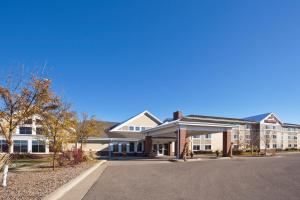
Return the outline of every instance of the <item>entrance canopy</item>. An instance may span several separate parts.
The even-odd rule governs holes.
[[[229,118],[214,117],[195,115],[184,116],[179,112],[174,113],[174,118],[172,121],[166,122],[154,128],[148,130],[142,131],[146,136],[146,144],[152,144],[152,139],[165,138],[175,138],[176,142],[175,149],[177,158],[182,158],[184,153],[184,149],[187,142],[186,138],[190,136],[210,134],[218,133],[223,132],[223,155],[226,156],[230,155],[231,141],[231,129],[241,124],[245,124],[250,122],[248,120]]]

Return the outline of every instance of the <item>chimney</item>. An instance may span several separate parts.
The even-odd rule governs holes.
[[[183,117],[183,113],[181,111],[177,111],[173,113],[173,120],[176,120],[184,118]]]

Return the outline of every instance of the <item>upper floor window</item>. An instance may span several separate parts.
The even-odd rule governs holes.
[[[276,139],[277,137],[277,135],[272,135],[273,139]]]
[[[140,131],[140,127],[136,126],[138,127],[135,127],[135,131]]]
[[[142,132],[143,131],[146,130],[146,127],[141,127]]]
[[[37,127],[36,130],[36,135],[42,135],[44,133],[44,129],[41,127]]]
[[[247,124],[246,125],[246,129],[250,129],[251,127],[251,125]]]
[[[192,137],[194,138],[200,138],[200,135],[196,135],[194,136]]]
[[[32,124],[32,119],[28,119],[26,120],[25,120],[24,124],[32,125],[30,124]]]
[[[234,137],[235,140],[238,140],[239,139],[239,135],[235,134]]]
[[[22,135],[24,134],[25,135],[32,135],[32,127],[20,127],[19,130],[19,134],[23,134]]]
[[[207,139],[211,139],[211,134],[206,134],[205,137]]]
[[[42,121],[40,119],[36,119],[36,125],[42,125]]]
[[[133,126],[129,126],[129,130],[132,131],[134,131],[134,127]]]
[[[266,125],[266,129],[271,129],[275,130],[276,128],[276,126],[268,125]]]

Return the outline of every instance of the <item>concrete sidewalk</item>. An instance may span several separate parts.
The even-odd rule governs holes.
[[[64,194],[59,200],[81,200],[93,185],[98,179],[105,170],[107,166],[107,162],[106,161],[100,165],[96,170],[91,173],[82,180],[78,182],[75,186]]]

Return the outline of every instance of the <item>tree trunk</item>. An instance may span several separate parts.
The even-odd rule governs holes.
[[[55,162],[57,150],[56,137],[57,136],[54,136],[53,141],[53,157],[52,164],[53,172],[55,169]]]
[[[7,144],[8,146],[8,154],[12,154],[13,152],[13,143],[9,143]]]
[[[80,148],[82,151],[83,147],[83,139],[81,139],[81,146]]]
[[[52,164],[53,172],[55,169],[55,163],[56,155],[56,151],[53,152],[53,157]]]

